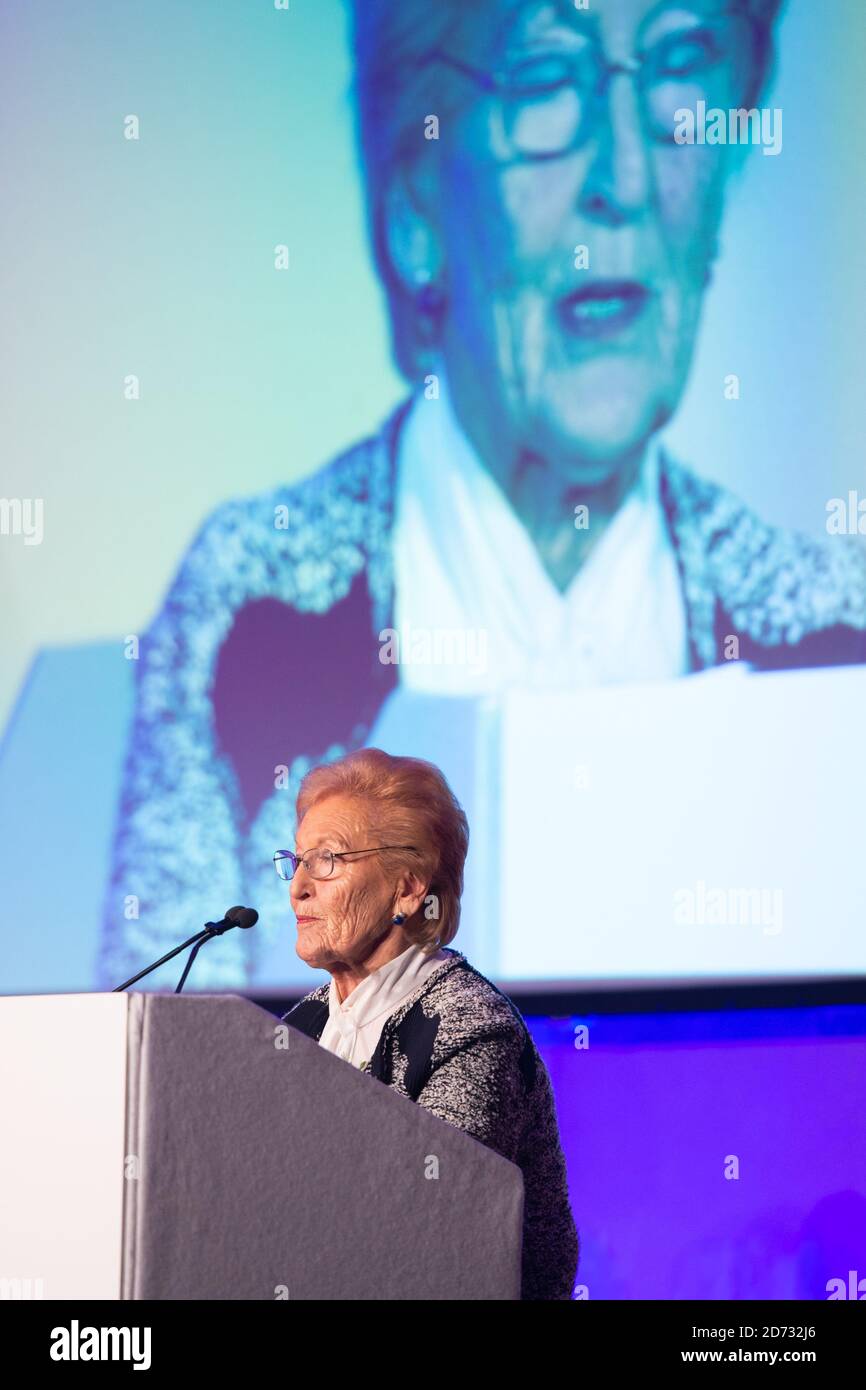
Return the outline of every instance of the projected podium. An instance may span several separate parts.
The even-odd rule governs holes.
[[[518,1167],[246,1000],[232,996],[181,996],[135,993],[0,998],[0,1104],[5,1136],[0,1152],[0,1272],[8,1295],[93,1299],[519,1299],[524,1179]]]

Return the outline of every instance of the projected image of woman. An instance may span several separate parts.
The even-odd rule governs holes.
[[[352,6],[356,109],[373,256],[386,295],[396,360],[411,390],[379,430],[296,486],[219,507],[203,527],[143,645],[105,932],[105,979],[121,979],[198,920],[203,881],[213,902],[267,902],[272,844],[286,834],[286,810],[307,767],[363,744],[394,686],[450,695],[493,694],[512,687],[558,688],[678,677],[738,657],[758,670],[866,660],[866,569],[856,541],[815,541],[774,528],[659,446],[659,432],[678,410],[692,361],[732,173],[747,152],[731,144],[677,143],[677,111],[760,106],[770,74],[779,0],[609,0],[580,7],[570,1],[359,0]],[[382,660],[439,632],[466,637],[464,660]],[[248,943],[226,941],[208,963],[215,983],[236,981]],[[119,921],[118,903],[132,893],[141,904],[138,919]]]

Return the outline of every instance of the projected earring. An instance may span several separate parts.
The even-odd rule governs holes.
[[[392,917],[392,923],[398,925],[402,924],[405,920],[405,914],[399,913]]]
[[[441,285],[434,281],[430,267],[420,267],[415,270],[414,279],[415,288],[413,297],[416,310],[422,317],[428,320],[435,320],[441,313],[445,302],[445,298]]]

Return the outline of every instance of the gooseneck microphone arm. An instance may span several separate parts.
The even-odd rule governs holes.
[[[178,994],[181,992],[198,952],[205,941],[210,939],[210,935],[202,935],[193,947],[176,988],[175,993]]]
[[[235,927],[247,929],[255,925],[258,919],[258,913],[253,909],[237,906],[228,911],[220,922],[207,922],[203,929],[153,963],[140,971],[128,980],[114,988],[111,992],[121,992],[176,956],[190,945],[194,947],[175,992],[181,991],[198,951],[205,942]]]

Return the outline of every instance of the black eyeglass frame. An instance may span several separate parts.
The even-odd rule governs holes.
[[[735,0],[733,4],[695,24],[664,35],[652,45],[624,63],[612,63],[607,60],[597,42],[593,40],[578,53],[537,54],[525,59],[555,57],[562,61],[566,78],[555,82],[520,88],[508,76],[515,68],[500,67],[492,70],[479,68],[436,47],[419,60],[419,66],[438,61],[469,78],[489,94],[503,99],[500,115],[504,140],[511,148],[512,156],[524,160],[557,158],[584,143],[589,137],[612,76],[620,74],[630,75],[637,78],[642,98],[648,59],[654,51],[672,39],[707,30],[719,30],[731,19],[739,20],[747,27],[751,43],[751,66],[754,71],[758,59],[760,22],[754,13]],[[586,110],[578,124],[574,136],[561,147],[557,145],[549,150],[528,152],[519,148],[505,131],[504,102],[510,96],[514,99],[552,92],[568,85],[585,92],[587,100]],[[594,82],[588,85],[578,80],[578,67],[590,59],[597,75]],[[664,143],[674,143],[672,132],[658,133],[653,126],[653,138]],[[755,81],[752,70],[748,86]]]

